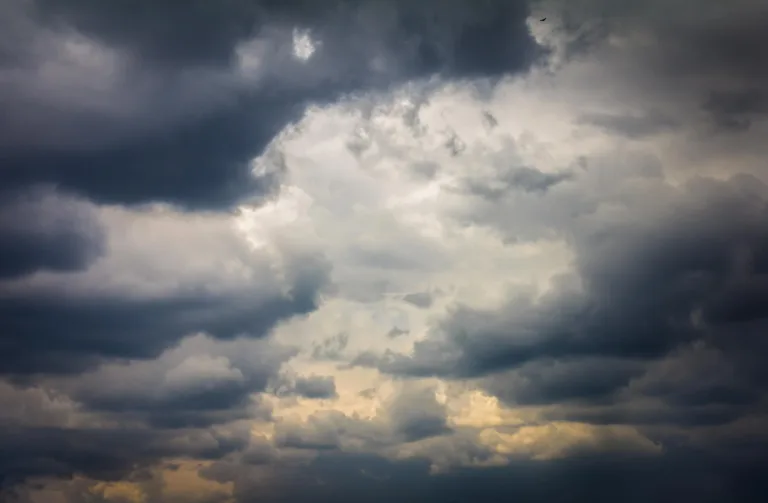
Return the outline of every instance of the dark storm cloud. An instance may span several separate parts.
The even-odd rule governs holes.
[[[295,350],[278,346],[266,340],[247,340],[223,341],[196,335],[186,339],[154,360],[135,360],[126,364],[106,364],[95,370],[66,380],[57,379],[47,385],[59,388],[88,411],[102,413],[108,417],[138,421],[160,428],[177,428],[204,427],[249,418],[271,419],[271,407],[255,395],[265,390],[270,379],[276,375],[284,362],[296,354]]]
[[[468,503],[476,501],[538,501],[611,503],[617,501],[636,503],[652,500],[672,503],[683,497],[711,503],[736,499],[750,503],[761,501],[767,488],[756,459],[747,460],[736,458],[718,459],[704,453],[679,451],[664,459],[627,457],[614,455],[584,456],[563,460],[533,462],[515,461],[506,467],[464,468],[441,474],[429,474],[429,463],[421,460],[392,461],[373,456],[324,453],[307,466],[302,466],[272,480],[268,491],[244,477],[217,473],[216,481],[235,481],[235,500],[239,503],[288,501],[315,502],[433,502]]]
[[[54,191],[38,188],[21,193],[0,193],[0,279],[14,279],[40,270],[59,271],[75,271],[83,269],[104,253],[105,237],[98,218],[92,207],[79,201],[58,197]]]
[[[497,75],[528,63],[533,53],[533,45],[524,25],[528,4],[519,1],[470,3],[463,0],[412,2],[393,0],[384,2],[336,0],[320,4],[305,0],[283,2],[266,0],[233,0],[212,4],[205,2],[183,7],[172,2],[120,1],[108,6],[91,0],[39,1],[43,15],[65,20],[86,34],[118,46],[126,46],[153,61],[167,62],[171,64],[225,62],[231,57],[232,47],[269,24],[312,29],[331,48],[356,56],[355,63],[361,62],[362,51],[383,50],[390,56],[401,58],[399,65],[416,73],[446,70],[461,75]],[[357,47],[349,47],[350,35],[360,42]],[[173,21],[175,26],[169,29],[166,21]]]
[[[219,2],[196,2],[186,5],[170,2],[118,0],[108,3],[90,0],[37,0],[38,16],[51,24],[64,22],[86,35],[119,47],[125,47],[142,55],[152,62],[174,65],[204,64],[209,63],[226,64],[232,55],[232,48],[241,40],[251,35],[258,25],[269,14],[270,2],[231,0]],[[300,2],[284,2],[285,7],[274,4],[273,9],[282,10],[287,14],[287,4]]]
[[[147,358],[156,356],[188,334],[200,332],[209,333],[220,339],[230,339],[240,336],[263,337],[278,321],[296,314],[309,312],[315,308],[317,285],[307,285],[307,289],[282,298],[266,299],[258,293],[239,292],[221,296],[202,295],[154,300],[136,300],[123,297],[95,299],[42,298],[34,296],[5,299],[0,307],[0,314],[6,335],[0,341],[3,356],[0,360],[0,372],[16,374],[43,373],[68,373],[82,371],[104,358]]]
[[[573,2],[557,2],[557,11],[564,19],[564,31],[573,39],[567,53],[576,58],[608,46],[607,42],[612,36],[626,37],[619,54],[625,60],[630,59],[644,71],[636,79],[646,90],[692,97],[697,100],[702,111],[710,115],[714,125],[725,132],[746,131],[756,117],[766,117],[766,90],[768,86],[768,57],[762,49],[768,42],[765,27],[768,23],[768,10],[763,2],[752,0],[738,0],[728,4],[707,0],[698,3],[695,9],[686,1],[613,2],[601,0],[578,0]],[[617,118],[599,124],[635,136],[671,126],[667,121],[621,119]],[[688,116],[684,120],[693,121],[694,117]]]
[[[640,425],[674,424],[692,427],[722,424],[727,424],[738,419],[764,413],[766,381],[765,376],[756,371],[756,367],[739,355],[716,349],[702,342],[698,342],[648,366],[643,374],[636,374],[630,382],[614,388],[614,402],[604,402],[591,410],[577,408],[566,413],[574,419],[606,424],[622,422]]]
[[[477,377],[518,368],[505,379],[502,375],[488,381],[489,388],[513,403],[557,403],[563,400],[608,399],[644,372],[640,361],[653,362],[696,341],[722,353],[723,363],[737,367],[740,391],[729,378],[713,382],[703,378],[713,373],[701,371],[687,386],[677,378],[666,378],[655,387],[647,384],[643,396],[659,394],[659,386],[681,386],[663,393],[665,398],[683,419],[686,405],[727,406],[731,402],[757,405],[768,379],[757,355],[766,351],[764,332],[768,318],[768,281],[768,187],[751,176],[739,175],[728,181],[695,179],[663,204],[655,215],[639,212],[630,220],[584,226],[577,220],[570,225],[579,281],[563,278],[555,289],[536,301],[524,294],[511,299],[501,310],[481,310],[458,305],[428,339],[416,343],[412,356],[362,354],[357,363],[376,366],[386,372],[416,376]],[[732,418],[745,409],[739,408],[720,418]]]
[[[700,80],[703,109],[712,114],[715,124],[727,130],[749,129],[751,119],[768,114],[768,95],[765,90],[768,86],[768,56],[760,48],[768,44],[768,35],[765,30],[768,20],[768,9],[754,1],[754,8],[734,9],[732,15],[724,14],[720,19],[714,18],[690,27],[687,31],[666,32],[666,40],[678,42],[667,56],[668,71],[673,75],[677,72]]]
[[[77,474],[104,480],[120,480],[140,468],[153,465],[162,457],[187,457],[199,459],[217,459],[230,452],[246,447],[247,443],[239,442],[212,430],[167,431],[146,429],[115,428],[86,429],[36,428],[4,428],[0,433],[0,486],[7,490],[10,485],[28,477],[70,477]]]
[[[457,306],[411,355],[364,355],[357,361],[394,374],[471,379],[510,406],[543,405],[542,420],[580,421],[602,425],[631,424],[664,448],[658,457],[612,454],[621,439],[600,435],[596,445],[569,451],[567,460],[515,460],[507,467],[460,468],[434,475],[428,460],[395,461],[379,456],[351,456],[340,451],[380,451],[406,443],[421,444],[454,440],[464,428],[450,429],[446,408],[431,389],[406,386],[372,420],[347,416],[337,411],[316,412],[304,423],[275,422],[275,445],[251,435],[249,424],[231,431],[214,427],[244,418],[274,420],[257,397],[291,354],[268,346],[262,337],[279,321],[316,308],[323,274],[300,276],[292,292],[269,299],[255,290],[216,294],[200,286],[160,299],[120,296],[83,300],[60,289],[42,296],[29,290],[4,290],[0,310],[0,372],[50,385],[76,402],[59,402],[55,392],[26,395],[0,412],[0,491],[28,478],[82,475],[105,480],[138,480],[166,458],[215,460],[200,476],[234,484],[234,502],[421,502],[530,501],[591,502],[764,501],[766,492],[765,408],[768,299],[768,189],[755,179],[698,180],[680,189],[654,190],[648,179],[636,180],[639,190],[628,194],[600,184],[593,198],[577,196],[580,172],[549,173],[508,163],[496,180],[474,180],[464,188],[494,208],[493,226],[507,238],[540,225],[564,234],[574,250],[576,278],[563,277],[545,298],[513,297],[498,310]],[[376,88],[441,71],[447,77],[493,76],[527,66],[536,50],[523,24],[524,2],[431,1],[417,2],[218,1],[187,4],[165,1],[37,0],[31,13],[8,3],[0,7],[0,180],[11,195],[0,207],[0,277],[4,280],[40,271],[75,272],[91,266],[105,251],[100,225],[89,209],[64,199],[21,204],[17,195],[44,181],[94,201],[131,204],[162,200],[193,209],[226,207],[244,197],[270,195],[287,166],[277,157],[266,174],[251,179],[248,162],[309,101],[327,102],[345,91]],[[664,51],[647,55],[659,88],[702,78],[690,91],[719,126],[731,132],[747,129],[765,109],[764,18],[758,9],[717,17],[663,6],[649,19],[640,3],[590,0],[591,4],[610,5],[608,17],[624,9],[623,26],[651,28]],[[592,124],[638,140],[672,126],[657,116],[583,116]],[[269,51],[267,76],[241,76],[234,70],[237,43],[256,36]],[[323,44],[306,64],[290,59],[292,27],[305,27]],[[299,377],[290,392],[314,399],[335,395],[333,380]],[[350,338],[343,333],[314,347],[315,359],[342,359]],[[321,451],[308,465],[281,462],[279,449]],[[511,192],[525,204],[535,199],[548,207],[541,214],[507,211]],[[613,27],[608,22],[579,41],[582,52],[605,40]],[[186,334],[210,332],[213,345],[183,350]],[[469,461],[493,462],[489,447],[472,444]],[[85,36],[59,54],[65,28]],[[71,410],[108,425],[85,429]],[[266,345],[239,346],[241,333]],[[412,297],[402,300],[427,308],[431,299]],[[702,79],[704,75],[726,75],[729,82]],[[35,420],[61,428],[33,428]],[[753,418],[752,431],[737,422]],[[101,501],[82,495],[72,502]],[[112,49],[126,61],[112,62]]]
[[[487,378],[483,384],[487,390],[507,403],[518,405],[533,405],[574,402],[599,403],[612,402],[617,391],[629,384],[632,379],[637,377],[645,371],[646,367],[642,362],[635,362],[619,359],[584,358],[572,360],[541,360],[526,364],[508,374],[500,374]]]
[[[327,102],[346,92],[376,88],[437,73],[460,77],[495,76],[527,67],[538,51],[525,25],[526,2],[491,2],[481,5],[460,0],[448,2],[288,2],[250,1],[200,2],[182,7],[171,1],[101,2],[78,0],[55,2],[40,0],[12,9],[6,20],[0,47],[18,57],[2,63],[3,88],[0,152],[3,158],[2,179],[8,187],[48,181],[100,202],[132,204],[160,200],[188,207],[225,207],[245,197],[272,193],[280,171],[253,178],[248,163],[289,120],[297,118],[308,101]],[[308,29],[318,44],[314,55],[306,62],[297,61],[292,54],[292,28]],[[250,48],[259,65],[243,73],[237,68],[239,55]],[[13,52],[20,38],[27,40],[28,50]]]
[[[43,147],[5,150],[5,165],[0,172],[6,187],[21,187],[43,181],[55,183],[61,187],[84,195],[99,203],[121,203],[134,204],[150,201],[163,201],[191,208],[207,208],[226,207],[253,194],[260,195],[271,193],[281,172],[278,165],[275,171],[256,178],[251,174],[250,161],[281,127],[288,114],[275,103],[242,100],[226,108],[167,132],[162,132],[110,148],[98,147],[89,150],[63,151],[55,147]],[[256,109],[268,118],[257,119],[251,116]]]
[[[224,208],[244,199],[272,195],[286,167],[280,158],[269,158],[266,172],[254,177],[250,162],[288,121],[298,117],[309,101],[327,102],[346,92],[383,86],[440,72],[455,76],[491,75],[525,68],[537,52],[525,26],[525,2],[494,3],[479,10],[462,1],[412,7],[403,2],[336,2],[332,3],[231,1],[181,4],[170,2],[37,1],[3,4],[0,25],[0,180],[5,191],[0,212],[0,276],[13,279],[38,271],[72,272],[88,268],[104,251],[104,238],[91,208],[59,200],[28,201],[29,188],[48,183],[97,203],[136,204],[158,200],[191,209]],[[310,280],[285,296],[265,301],[256,293],[238,291],[230,295],[187,294],[160,299],[110,297],[74,299],[61,292],[42,296],[25,293],[7,295],[0,310],[4,333],[0,343],[0,373],[19,375],[81,372],[108,359],[153,358],[191,332],[205,332],[224,340],[241,335],[262,336],[279,320],[315,309],[318,284]],[[248,394],[264,387],[257,381],[217,383],[213,389],[194,389],[161,396],[78,396],[87,406],[99,411],[128,415],[162,426],[178,427],[238,419]],[[291,56],[292,28],[306,28],[319,44],[311,60],[302,63]],[[301,382],[296,391],[314,397],[333,395],[327,383]],[[245,50],[261,67],[238,66]],[[494,52],[485,50],[489,41],[497,42]]]
[[[754,118],[762,114],[768,113],[768,94],[762,89],[744,89],[737,91],[712,91],[704,103],[704,109],[711,114],[717,126],[726,130],[740,131],[749,129]]]

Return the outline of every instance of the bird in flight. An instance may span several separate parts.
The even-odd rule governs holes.
[[[546,21],[547,18],[545,17],[539,20],[542,22]]]

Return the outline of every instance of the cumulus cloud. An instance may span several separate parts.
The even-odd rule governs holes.
[[[635,3],[600,0],[282,2],[239,0],[183,5],[168,1],[25,0],[0,5],[0,492],[12,503],[246,503],[252,501],[477,501],[504,498],[525,501],[759,501],[767,489],[760,468],[768,462],[768,375],[765,371],[768,245],[768,197],[764,35],[767,10],[755,0]]]
[[[226,215],[205,214],[189,215],[160,208],[135,211],[105,207],[99,216],[106,229],[109,253],[85,270],[76,273],[45,271],[2,284],[4,324],[16,335],[3,341],[6,356],[0,365],[4,373],[71,372],[92,366],[99,358],[130,358],[155,356],[187,335],[201,331],[226,340],[241,336],[263,337],[275,323],[284,318],[311,310],[325,281],[326,265],[312,250],[286,245],[282,249],[286,260],[302,260],[302,266],[284,274],[272,260],[269,249],[254,250]]]
[[[319,7],[309,2],[282,3],[241,1],[181,8],[170,2],[121,3],[106,7],[97,2],[73,0],[65,2],[27,1],[8,7],[0,47],[13,56],[2,68],[3,82],[3,177],[5,184],[53,183],[103,202],[122,203],[165,201],[189,207],[223,207],[246,198],[256,199],[275,190],[279,172],[250,176],[249,162],[284,125],[300,116],[302,105],[313,101],[327,102],[345,93],[443,72],[458,76],[493,75],[527,66],[537,53],[536,45],[525,29],[525,2],[493,2],[479,9],[464,0],[414,5],[407,2],[331,2]],[[309,58],[294,58],[293,31],[303,29],[317,45]]]

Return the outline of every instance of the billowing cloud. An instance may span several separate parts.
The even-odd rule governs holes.
[[[1,196],[0,211],[0,278],[11,279],[42,270],[63,271],[76,271],[85,268],[103,254],[105,245],[105,236],[96,213],[90,205],[83,201],[62,196],[49,188],[38,187],[28,191],[7,193]]]
[[[108,253],[86,270],[71,272],[44,271],[0,285],[4,300],[2,310],[3,323],[15,336],[3,340],[4,354],[0,367],[3,373],[72,372],[91,366],[100,358],[138,358],[155,356],[187,335],[202,331],[220,339],[231,339],[239,336],[262,337],[281,319],[312,310],[319,290],[324,284],[328,266],[310,249],[281,245],[286,261],[301,260],[302,266],[283,273],[266,248],[256,249],[238,231],[227,215],[206,214],[188,215],[161,208],[132,211],[115,208],[103,208],[99,217],[107,235]]]
[[[247,198],[256,199],[275,190],[279,171],[251,177],[249,161],[291,120],[298,118],[305,103],[330,101],[345,93],[439,73],[458,76],[498,75],[528,66],[539,50],[525,27],[526,2],[491,2],[482,8],[464,0],[413,4],[409,2],[329,2],[320,7],[310,2],[283,3],[241,0],[219,5],[201,4],[182,8],[172,2],[120,3],[108,6],[89,1],[50,2],[43,0],[19,2],[5,9],[1,50],[12,55],[2,66],[3,105],[2,178],[5,185],[24,185],[37,182],[53,183],[104,203],[135,203],[163,201],[190,207],[223,207]],[[297,53],[300,34],[313,50],[304,57]]]
[[[755,0],[642,3],[599,0],[283,2],[240,0],[183,5],[168,1],[25,0],[0,4],[0,499],[15,503],[245,503],[253,501],[477,501],[503,498],[524,501],[760,501],[767,489],[761,469],[768,461],[768,375],[764,366],[768,287],[768,194],[764,35],[767,10]]]

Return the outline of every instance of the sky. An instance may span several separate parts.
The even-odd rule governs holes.
[[[768,126],[768,4],[757,0],[357,0],[199,0],[0,0],[0,501],[10,503],[592,502],[764,502],[768,484],[761,469],[768,461]]]

